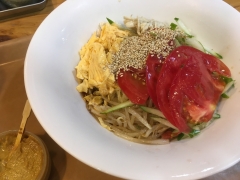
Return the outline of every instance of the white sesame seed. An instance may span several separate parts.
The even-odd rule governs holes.
[[[117,75],[119,74],[120,70],[121,69],[126,70],[130,67],[137,68],[135,69],[140,69],[144,68],[146,64],[146,60],[149,53],[153,55],[150,56],[152,56],[156,54],[159,59],[165,59],[168,54],[175,48],[174,45],[174,41],[173,41],[177,35],[181,34],[182,36],[182,31],[174,31],[169,28],[164,26],[165,27],[155,28],[148,31],[147,31],[140,36],[132,36],[124,39],[120,46],[119,51],[115,54],[112,57],[112,63],[109,67],[111,71]]]

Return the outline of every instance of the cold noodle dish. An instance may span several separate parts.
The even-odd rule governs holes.
[[[121,137],[134,142],[149,144],[165,144],[171,141],[194,137],[212,122],[216,119],[220,118],[217,107],[221,99],[229,97],[228,91],[235,85],[229,69],[223,62],[221,55],[208,48],[193,35],[186,26],[179,18],[175,18],[172,23],[168,24],[153,20],[140,17],[135,18],[131,17],[124,17],[124,25],[118,24],[107,18],[108,22],[101,24],[98,30],[94,33],[86,44],[79,50],[80,58],[79,64],[76,67],[76,76],[80,82],[76,89],[82,94],[88,109],[95,117],[103,127]]]

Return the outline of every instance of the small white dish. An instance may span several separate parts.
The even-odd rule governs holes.
[[[239,107],[240,91],[239,85],[240,79],[240,32],[238,27],[240,23],[240,13],[231,7],[223,1],[215,0],[200,0],[196,1],[188,0],[97,0],[71,0],[63,3],[47,17],[37,30],[30,44],[26,57],[24,74],[27,94],[33,110],[40,123],[51,137],[65,150],[79,160],[103,172],[127,179],[152,180],[186,180],[203,178],[228,168],[238,162],[240,158],[240,144],[239,133],[240,123],[239,119],[240,115]],[[105,22],[107,17],[118,22],[122,22],[122,17],[131,15],[151,18],[161,21],[171,23],[175,17],[180,18],[191,30],[198,39],[208,47],[223,55],[225,64],[229,67],[236,82],[235,90],[230,98],[221,104],[220,109],[221,118],[215,122],[198,136],[192,139],[174,142],[167,145],[146,145],[133,143],[120,138],[100,126],[87,110],[84,101],[76,89],[77,83],[75,79],[75,67],[79,60],[78,51],[87,41],[100,23]]]

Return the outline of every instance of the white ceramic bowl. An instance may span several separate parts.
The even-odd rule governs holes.
[[[201,0],[197,1],[187,0],[99,0],[71,0],[63,3],[46,18],[36,32],[31,42],[27,53],[24,72],[26,91],[34,112],[41,124],[50,136],[63,148],[69,153],[81,161],[101,171],[126,179],[159,180],[175,179],[180,180],[203,178],[223,170],[238,162],[240,158],[239,120],[240,114],[239,106],[240,92],[239,84],[240,80],[240,33],[239,29],[240,19],[240,13],[222,1],[216,0]],[[96,120],[89,114],[80,95],[76,90],[77,83],[75,79],[75,67],[79,60],[78,51],[86,42],[101,22],[105,22],[108,17],[118,22],[122,22],[122,17],[131,15],[151,18],[170,23],[175,17],[179,17],[205,45],[224,56],[224,61],[232,71],[233,78],[237,81],[233,96],[220,106],[220,113],[222,118],[214,123],[198,136],[193,139],[170,143],[169,145],[145,145],[133,143],[120,138],[100,126]]]

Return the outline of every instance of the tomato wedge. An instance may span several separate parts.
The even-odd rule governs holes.
[[[146,80],[147,88],[149,95],[153,102],[155,106],[159,108],[158,106],[157,97],[156,88],[156,84],[158,77],[161,68],[163,63],[163,59],[159,58],[155,55],[149,54],[147,59],[146,62]]]
[[[195,124],[201,122],[210,120],[212,116],[222,91],[217,88],[215,88],[213,80],[211,76],[208,72],[205,66],[201,60],[194,58],[189,58],[186,63],[184,67],[178,72],[172,83],[169,93],[169,101],[171,109],[170,110],[173,116],[176,121],[176,125],[178,126],[185,123],[186,125],[186,121]]]
[[[177,48],[171,52],[169,56],[165,59],[165,62],[162,67],[159,75],[156,88],[158,105],[160,109],[168,120],[176,127],[181,131],[188,131],[190,130],[185,121],[179,122],[176,121],[178,120],[173,119],[172,112],[169,110],[171,109],[169,101],[169,93],[172,82],[176,75],[179,70],[184,64],[188,57],[182,53],[179,54]]]
[[[145,82],[146,70],[144,69],[138,70],[133,68],[129,68],[131,69],[127,71],[120,70],[117,81],[119,86],[124,93],[129,99],[129,100],[135,104],[137,104],[141,105],[145,104],[149,96],[147,89],[146,83]]]
[[[216,72],[220,75],[230,77],[231,75],[230,71],[225,64],[216,58],[210,55],[208,55],[194,48],[187,46],[180,46],[170,53],[161,69],[158,79],[156,88],[157,92],[157,99],[159,107],[168,120],[182,132],[190,132],[191,130],[188,123],[196,124],[210,120],[212,116],[221,94],[226,84],[220,78],[213,76],[213,72]]]

